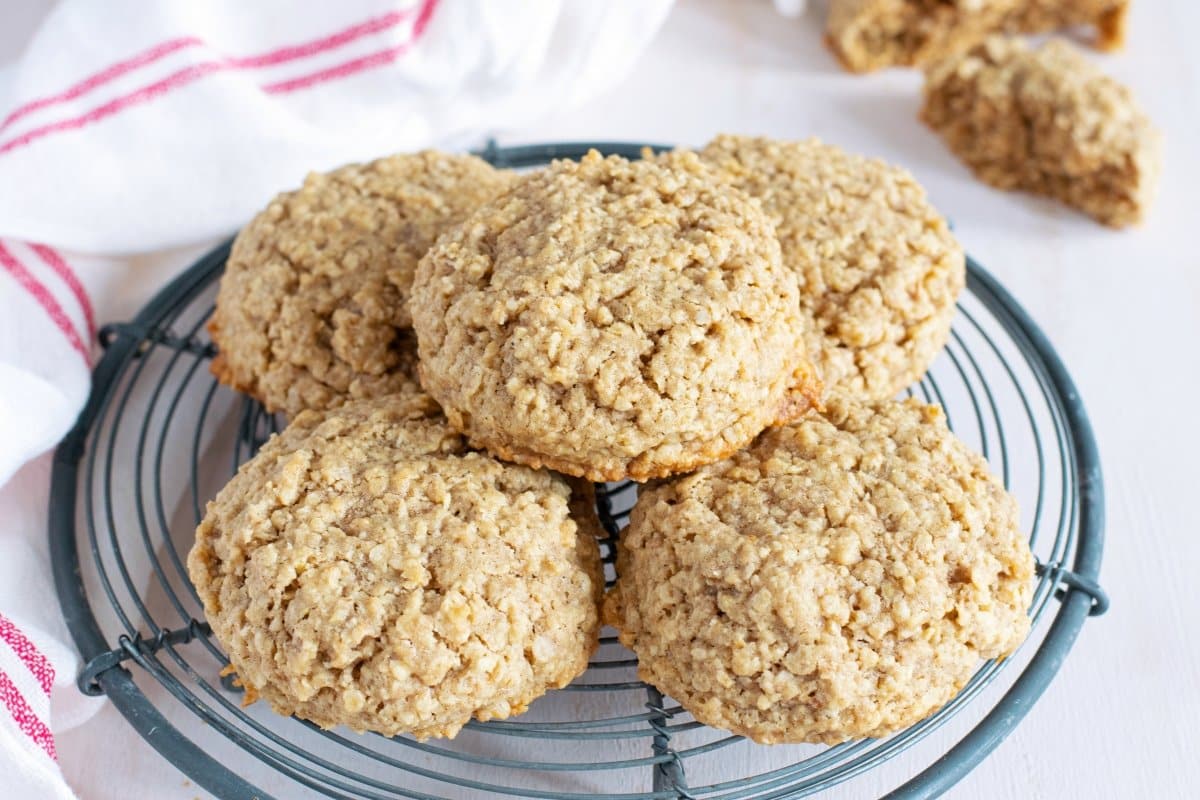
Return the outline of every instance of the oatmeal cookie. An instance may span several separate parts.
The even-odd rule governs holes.
[[[327,412],[304,411],[245,465],[209,505],[187,564],[210,624],[251,700],[261,696],[280,714],[293,714],[328,728],[339,725],[391,735],[452,736],[471,718],[485,720],[517,714],[549,688],[563,686],[584,670],[598,640],[598,603],[603,583],[593,517],[576,521],[567,480],[547,472],[504,463],[468,450],[461,436],[449,429],[434,402],[421,393],[349,402]]]
[[[962,249],[911,173],[883,162],[853,155],[816,140],[796,142],[724,135],[709,143],[699,154],[719,175],[761,202],[777,229],[784,264],[800,277],[800,302],[807,318],[808,346],[826,388],[866,402],[888,399],[923,375],[948,339],[956,301],[965,284],[965,261]]]
[[[545,170],[525,176],[505,195],[486,205],[435,245],[420,263],[413,291],[414,326],[419,340],[421,383],[444,409],[452,425],[499,457],[595,480],[656,478],[717,460],[749,443],[764,427],[798,418],[821,393],[806,353],[794,344],[803,331],[795,275],[782,267],[774,229],[755,201],[710,177],[694,157],[673,167],[592,153],[578,162],[558,160]]]
[[[1102,73],[1081,52],[1063,40],[1052,40],[1036,50],[1017,40],[994,36],[966,53],[936,63],[927,70],[922,119],[942,136],[948,147],[984,182],[1002,189],[1020,189],[1055,198],[1114,228],[1140,223],[1151,204],[1161,170],[1161,136],[1137,104],[1130,90]]]
[[[1015,502],[979,457],[948,431],[939,407],[892,400],[874,407],[834,398],[825,414],[765,432],[753,446],[725,461],[642,490],[618,549],[619,581],[605,602],[605,621],[618,627],[621,641],[638,653],[640,677],[676,699],[700,721],[767,743],[806,742],[834,743],[854,738],[884,736],[919,721],[951,699],[985,659],[1010,655],[1028,633],[1034,561],[1020,530]]]
[[[848,70],[866,72],[890,66],[921,66],[973,46],[993,33],[1040,33],[1076,26],[1090,26],[1096,29],[1095,47],[1104,50],[1118,49],[1123,42],[1129,0],[949,0],[831,0],[826,29],[826,41]]]
[[[351,398],[373,397],[415,385],[415,342],[407,303],[416,264],[440,234],[507,186],[512,176],[475,157],[427,152],[399,155],[309,176],[300,189],[279,195],[237,237],[222,278],[210,330],[220,352],[211,367],[218,379],[259,399],[269,409],[293,415],[306,408],[325,409]]]

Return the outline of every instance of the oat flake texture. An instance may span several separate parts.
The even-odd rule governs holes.
[[[502,718],[519,713],[548,689],[563,686],[583,671],[597,644],[599,598],[603,585],[593,509],[573,502],[567,481],[548,472],[504,463],[467,449],[461,437],[449,429],[433,401],[421,393],[348,403],[324,415],[305,411],[249,461],[209,505],[187,563],[207,617],[251,700],[261,696],[279,713],[299,716],[323,727],[342,726],[389,735],[454,736],[468,720]]]
[[[373,397],[415,385],[416,350],[407,303],[416,264],[441,233],[507,186],[513,175],[497,171],[479,158],[426,151],[346,166],[328,173],[311,173],[301,188],[277,196],[237,237],[222,279],[210,331],[220,350],[212,369],[221,381],[255,396],[270,410],[294,415],[307,408],[326,409],[351,398]]]
[[[884,736],[915,723],[946,703],[986,659],[1008,656],[1028,634],[1034,558],[1019,529],[1016,503],[978,457],[947,429],[940,409],[910,400],[871,407],[833,399],[826,414],[765,432],[751,448],[690,475],[652,485],[640,494],[618,552],[619,583],[606,599],[605,620],[619,628],[621,641],[638,653],[640,677],[678,701],[701,722],[765,742],[832,742]]]
[[[511,191],[481,208],[458,229],[442,238],[419,264],[411,305],[420,348],[421,383],[442,405],[452,425],[499,457],[597,480],[646,479],[688,469],[722,458],[748,443],[766,426],[791,420],[807,409],[820,392],[806,353],[794,344],[803,332],[795,276],[780,265],[779,246],[770,222],[752,199],[710,178],[695,159],[678,169],[591,152],[579,162],[561,161],[521,179]]]
[[[890,398],[923,375],[948,340],[956,301],[965,284],[965,256],[941,214],[929,203],[924,190],[908,171],[813,140],[799,142],[724,135],[710,142],[699,154],[721,177],[760,201],[777,228],[784,264],[800,277],[800,303],[807,318],[808,345],[826,389],[868,402]]]

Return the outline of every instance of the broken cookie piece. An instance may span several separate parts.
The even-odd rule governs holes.
[[[1036,50],[1013,38],[992,37],[967,52],[933,64],[926,73],[922,119],[943,137],[948,147],[983,181],[1002,189],[1021,189],[1052,197],[1079,209],[1108,226],[1122,227],[1141,222],[1152,199],[1161,167],[1161,136],[1135,101],[1130,90],[1104,74],[1069,43],[1056,39]]]

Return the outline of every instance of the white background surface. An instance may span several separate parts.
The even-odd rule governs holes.
[[[1142,103],[1167,135],[1166,170],[1157,205],[1143,229],[1112,232],[1044,200],[995,191],[976,182],[916,120],[920,77],[906,70],[859,78],[843,73],[821,45],[818,16],[783,20],[766,3],[683,0],[633,78],[587,106],[518,130],[497,132],[501,144],[568,139],[626,139],[699,144],[720,130],[797,138],[810,135],[908,166],[927,187],[935,203],[951,217],[966,248],[997,275],[1048,333],[1078,384],[1099,437],[1108,494],[1108,535],[1102,581],[1114,600],[1109,615],[1089,622],[1057,679],[1014,734],[948,796],[959,798],[1179,798],[1200,796],[1200,531],[1197,527],[1200,376],[1200,260],[1195,241],[1200,232],[1200,49],[1196,45],[1200,6],[1191,0],[1135,0],[1128,49],[1117,56],[1096,56],[1107,70],[1133,86]],[[82,798],[206,798],[129,730],[110,706],[88,724],[57,739],[62,767]],[[41,12],[41,3],[0,0],[0,63],[14,57]],[[895,767],[897,780],[915,770],[902,759]]]

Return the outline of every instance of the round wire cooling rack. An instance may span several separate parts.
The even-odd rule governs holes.
[[[949,345],[930,371],[908,394],[943,405],[952,429],[983,454],[1022,504],[1022,521],[1038,561],[1037,585],[1029,612],[1035,629],[1017,656],[984,664],[956,697],[933,716],[891,737],[832,746],[758,746],[697,723],[678,705],[637,679],[635,657],[607,634],[586,673],[565,689],[549,693],[518,718],[471,724],[453,741],[426,742],[329,730],[273,714],[260,703],[243,708],[238,687],[221,673],[227,661],[211,635],[183,565],[205,502],[281,423],[255,403],[217,384],[206,367],[215,350],[204,332],[229,244],[206,255],[163,290],[131,321],[102,329],[103,355],[88,404],[54,456],[49,532],[56,583],[66,621],[85,662],[78,684],[86,694],[105,694],[149,743],[200,785],[222,798],[437,798],[485,797],[778,799],[830,790],[861,798],[865,789],[896,798],[936,797],[974,767],[1016,726],[1056,673],[1087,617],[1104,611],[1108,601],[1097,583],[1103,539],[1103,488],[1096,446],[1079,396],[1063,365],[1038,327],[991,275],[972,259]],[[565,144],[486,149],[482,155],[498,165],[519,168],[584,154],[590,147],[636,158],[641,144]],[[613,577],[613,542],[636,495],[635,484],[597,485],[598,510],[609,538],[602,545],[608,579]],[[913,747],[912,756],[887,786],[876,785],[888,762]]]

